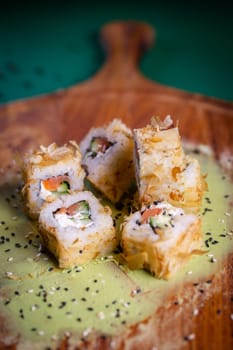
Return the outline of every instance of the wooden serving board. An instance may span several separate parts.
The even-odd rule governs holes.
[[[148,24],[133,22],[117,22],[106,25],[101,31],[101,39],[107,54],[107,60],[99,73],[89,80],[79,85],[47,95],[6,104],[0,107],[0,157],[2,178],[11,172],[12,160],[15,156],[19,158],[28,150],[42,144],[47,145],[52,142],[63,143],[71,139],[80,140],[91,127],[104,124],[116,117],[122,119],[129,127],[138,127],[147,124],[153,115],[164,117],[169,114],[179,122],[180,133],[185,140],[211,146],[217,160],[221,162],[227,154],[228,159],[232,159],[233,153],[233,103],[223,101],[196,94],[189,93],[159,84],[146,79],[138,70],[138,62],[143,52],[150,48],[153,43],[155,35],[154,31]],[[182,310],[177,313],[177,305],[173,304],[167,309],[164,304],[157,312],[144,322],[134,326],[120,339],[114,339],[120,348],[141,349],[152,349],[154,344],[159,344],[158,349],[166,349],[166,340],[168,336],[179,335],[184,338],[184,329],[192,322],[192,327],[195,331],[195,338],[183,343],[182,348],[187,349],[233,349],[233,320],[228,316],[233,314],[233,289],[232,254],[222,264],[222,274],[216,277],[213,287],[213,292],[208,298],[200,294],[197,302],[202,304],[202,312],[194,318],[189,315],[194,303],[192,285],[181,285],[180,290],[186,290],[187,297]],[[112,339],[106,337],[96,339],[89,343],[87,348],[94,349],[109,349]],[[69,346],[64,338],[63,349]],[[179,349],[180,345],[173,344],[175,349]],[[222,312],[223,307],[230,312]],[[168,319],[165,326],[162,321]],[[233,171],[228,163],[228,170]]]

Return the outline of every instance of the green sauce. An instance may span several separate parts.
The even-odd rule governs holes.
[[[219,263],[228,253],[233,251],[232,211],[230,207],[233,197],[232,183],[209,155],[195,155],[200,161],[203,173],[208,174],[207,179],[209,191],[204,194],[202,215],[203,219],[203,247],[206,253],[200,256],[193,257],[170,281],[159,280],[142,270],[130,271],[126,266],[120,265],[117,261],[117,256],[110,256],[96,260],[82,267],[77,266],[69,270],[58,270],[55,260],[41,247],[36,225],[29,220],[24,213],[19,193],[12,187],[6,185],[1,188],[0,210],[1,214],[0,221],[0,277],[1,281],[0,290],[0,314],[6,317],[8,321],[7,326],[11,331],[12,336],[21,333],[20,346],[25,349],[29,342],[39,345],[35,349],[43,345],[56,346],[58,340],[67,332],[82,336],[94,331],[112,335],[117,334],[127,327],[144,319],[153,313],[162,304],[166,294],[181,283],[188,281],[195,281],[213,275],[219,268]],[[121,211],[114,210],[113,214],[119,223],[123,215]]]

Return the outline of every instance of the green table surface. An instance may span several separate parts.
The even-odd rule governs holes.
[[[199,2],[195,1],[122,1],[51,1],[16,2],[8,1],[0,5],[0,104],[15,100],[50,92],[82,82],[94,75],[100,68],[104,61],[104,54],[98,40],[99,29],[106,23],[115,20],[138,20],[147,22],[156,28],[157,36],[155,45],[143,58],[140,64],[141,71],[151,79],[160,83],[185,90],[223,99],[233,102],[233,26],[232,13],[229,2],[216,3],[208,1]]]

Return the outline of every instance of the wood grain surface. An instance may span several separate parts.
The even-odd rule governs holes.
[[[42,144],[47,145],[54,141],[61,144],[70,139],[80,140],[91,127],[103,124],[116,117],[120,118],[131,127],[138,127],[146,124],[154,114],[163,117],[170,113],[175,120],[179,120],[180,133],[185,140],[211,145],[217,160],[221,160],[223,154],[233,155],[233,103],[226,102],[164,86],[151,81],[143,76],[138,69],[138,63],[141,56],[154,43],[155,35],[154,31],[148,24],[133,22],[117,22],[106,25],[101,32],[101,39],[107,54],[106,62],[98,74],[86,82],[51,94],[7,104],[0,107],[0,156],[2,177],[11,172],[12,160],[15,156],[19,158],[28,150]],[[219,273],[212,277],[211,289],[206,288],[206,281],[201,281],[198,290],[204,288],[205,294],[200,293],[193,285],[180,285],[180,295],[171,296],[164,305],[153,315],[142,323],[126,330],[125,334],[118,337],[98,337],[85,343],[78,344],[76,348],[95,349],[109,349],[114,340],[116,348],[133,349],[225,349],[233,349],[233,322],[228,315],[233,313],[233,256],[229,255],[222,263]],[[195,307],[201,310],[197,316],[193,317],[191,311]],[[68,349],[68,343],[65,337],[60,349]],[[195,332],[195,339],[189,340],[190,328]],[[179,297],[184,299],[181,307],[176,301]]]

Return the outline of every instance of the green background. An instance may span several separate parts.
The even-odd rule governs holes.
[[[13,100],[50,92],[79,83],[91,77],[100,68],[104,61],[104,54],[98,41],[98,30],[108,21],[133,19],[147,22],[156,28],[157,38],[154,47],[143,58],[140,65],[142,72],[151,79],[166,85],[223,99],[233,101],[233,32],[232,9],[225,3],[182,1],[147,1],[133,2],[121,1],[107,2],[51,1],[14,2],[10,1],[0,7],[0,104]]]

